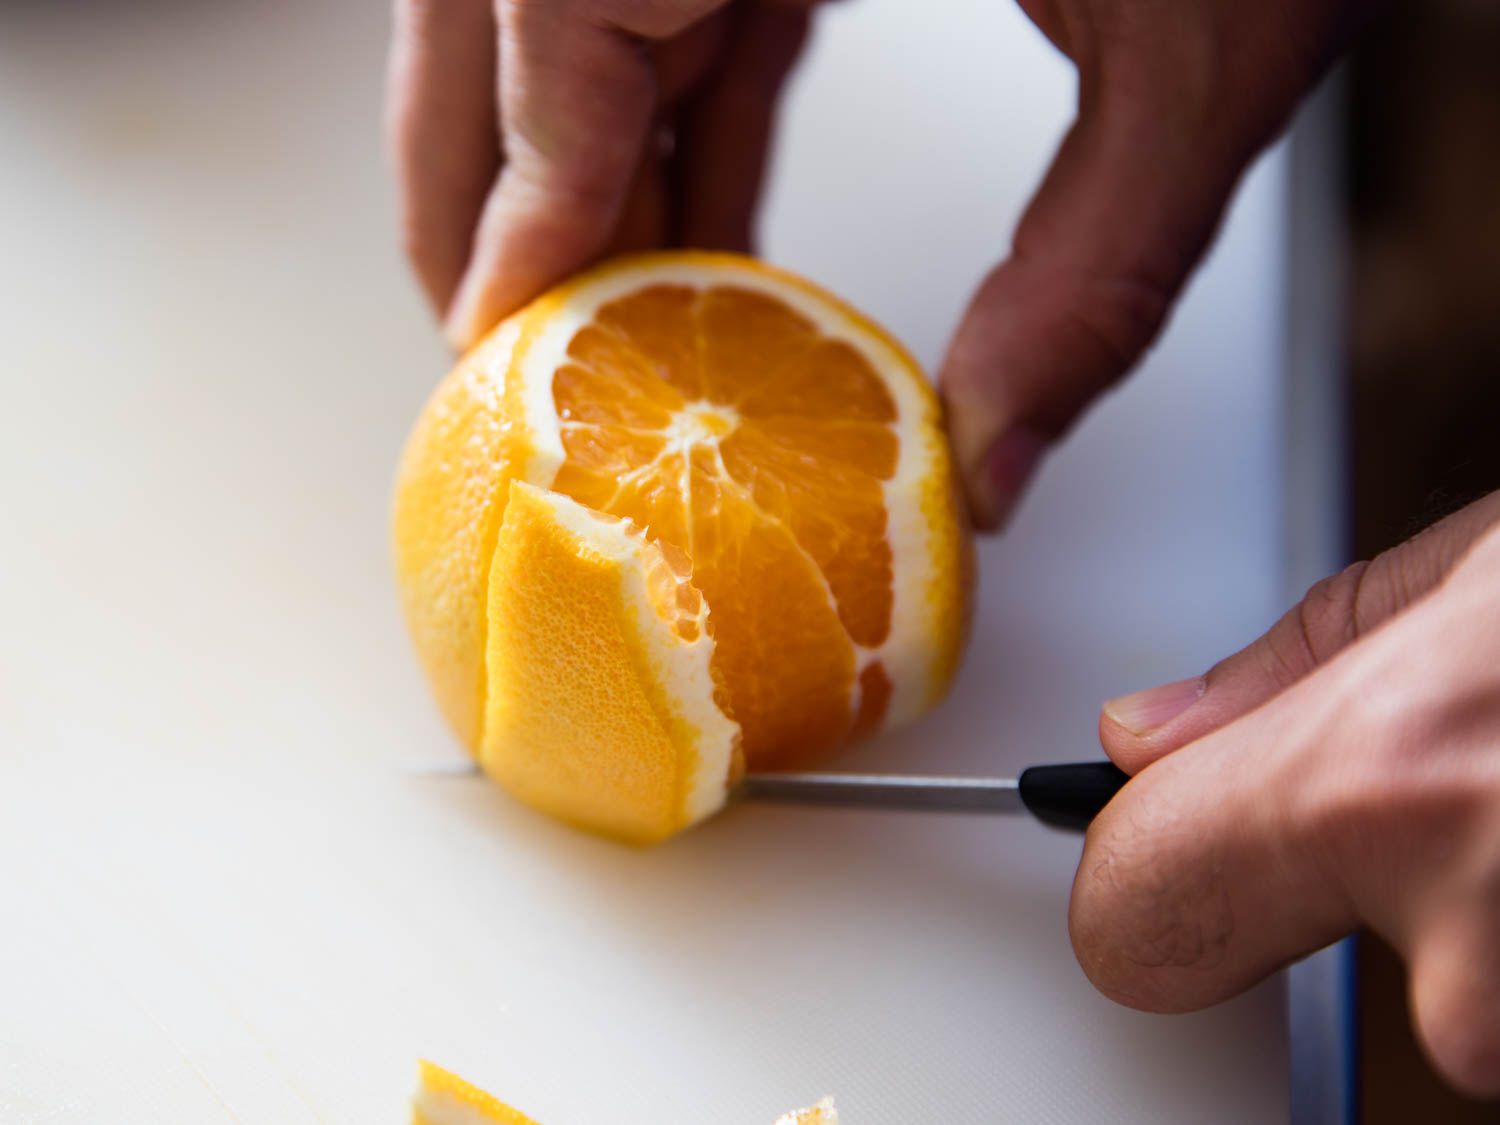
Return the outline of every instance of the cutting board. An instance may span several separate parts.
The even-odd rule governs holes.
[[[1269,1122],[1285,1115],[1288,1054],[1279,981],[1201,1015],[1168,1018],[1125,1011],[1093,993],[1069,952],[1064,913],[1079,841],[1024,822],[744,807],[656,851],[628,851],[541,820],[481,781],[424,776],[456,754],[427,697],[398,620],[385,547],[389,480],[405,429],[446,362],[398,258],[377,126],[385,17],[379,5],[8,5],[0,38],[0,294],[0,1065],[0,1123],[396,1123],[419,1054],[460,1071],[550,1125],[768,1122],[780,1111],[833,1092],[851,1125],[945,1122]],[[1196,671],[1255,634],[1277,613],[1284,160],[1275,154],[1252,175],[1214,255],[1151,360],[1054,457],[1009,535],[985,544],[974,644],[949,704],[924,723],[843,755],[840,767],[1006,773],[1031,762],[1093,757],[1100,699]],[[817,43],[790,96],[767,203],[764,252],[850,296],[935,364],[967,292],[997,255],[1070,110],[1071,73],[1009,5],[967,0],[932,6],[865,0],[825,11]]]

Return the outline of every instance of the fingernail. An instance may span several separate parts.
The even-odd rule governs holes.
[[[1104,704],[1103,711],[1112,720],[1138,737],[1145,737],[1178,717],[1202,697],[1206,687],[1205,679],[1200,676],[1182,680],[1113,699]]]
[[[971,488],[974,522],[979,529],[987,531],[999,530],[1011,517],[1026,486],[1050,445],[1049,438],[1037,431],[1021,425],[1006,431],[991,444],[981,461],[977,477]]]

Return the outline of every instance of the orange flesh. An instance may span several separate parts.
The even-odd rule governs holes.
[[[672,559],[691,567],[692,584],[709,604],[716,680],[725,686],[729,713],[742,725],[746,760],[755,769],[802,758],[880,725],[892,684],[879,663],[862,660],[859,650],[879,647],[891,629],[893,571],[883,492],[897,465],[896,407],[880,377],[851,346],[827,336],[779,300],[740,288],[655,285],[606,304],[573,338],[552,387],[566,457],[551,487],[593,509],[633,520]]]

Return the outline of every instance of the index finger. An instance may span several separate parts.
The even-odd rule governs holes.
[[[1099,726],[1101,742],[1109,756],[1130,774],[1253,711],[1443,585],[1475,544],[1500,525],[1500,494],[1499,490],[1449,516],[1369,562],[1359,563],[1317,584],[1264,635],[1195,678],[1111,700],[1103,706]]]
[[[453,0],[440,4],[414,0],[396,0],[389,70],[387,114],[391,149],[397,175],[403,242],[428,299],[440,316],[446,311],[467,265],[473,231],[500,164],[495,96],[496,32],[489,0]]]
[[[459,347],[467,346],[499,319],[554,282],[581,267],[603,250],[618,220],[646,143],[656,103],[655,79],[648,44],[672,36],[724,4],[727,0],[556,0],[546,3],[500,0],[501,113],[505,166],[483,209],[468,266],[446,320],[449,339]]]

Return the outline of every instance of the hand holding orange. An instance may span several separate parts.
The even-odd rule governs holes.
[[[413,638],[443,712],[484,769],[520,799],[558,818],[634,843],[660,840],[718,810],[739,771],[794,766],[845,742],[918,715],[942,697],[957,666],[970,602],[971,553],[936,397],[914,360],[882,329],[814,285],[744,256],[678,251],[617,260],[556,287],[494,329],[439,387],[416,425],[398,475],[395,510],[396,566]]]

